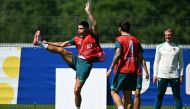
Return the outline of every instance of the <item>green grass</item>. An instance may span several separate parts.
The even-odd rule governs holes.
[[[176,109],[175,106],[162,106],[162,108],[160,109]],[[153,106],[141,106],[141,108],[139,109],[153,109]],[[111,105],[112,106],[108,105],[107,108],[108,109],[117,109],[115,106]],[[182,109],[190,109],[190,106],[186,106]]]
[[[55,105],[49,105],[43,104],[45,105],[33,104],[25,104],[27,105],[19,104],[8,104],[10,105],[4,104],[0,104],[0,109],[55,109]],[[160,109],[175,109],[175,106],[164,106]],[[139,109],[153,109],[153,106],[141,106],[141,108]],[[107,109],[118,109],[113,105],[109,105],[108,104]],[[187,106],[182,109],[190,109],[190,106]]]

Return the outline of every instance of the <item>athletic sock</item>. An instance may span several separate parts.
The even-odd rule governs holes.
[[[124,109],[124,107],[122,106],[118,106],[118,109]]]
[[[38,46],[43,47],[41,48],[47,49],[48,45],[48,44],[43,43],[45,42],[39,41],[38,42]]]

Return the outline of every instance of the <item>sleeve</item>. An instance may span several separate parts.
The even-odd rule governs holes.
[[[143,55],[144,51],[140,43],[139,44],[139,50],[138,48],[140,54],[141,52]]]
[[[184,66],[183,59],[183,50],[184,49],[180,48],[179,57],[179,70],[180,76],[183,76],[183,70]]]
[[[158,76],[158,69],[161,56],[160,58],[160,52],[159,51],[160,47],[159,45],[156,49],[155,57],[153,69],[154,69],[154,73],[153,76]]]
[[[95,35],[93,35],[93,36],[98,43],[99,41],[99,34]]]
[[[73,38],[69,40],[69,43],[72,45],[76,45],[74,39],[75,38]]]
[[[115,48],[122,48],[121,43],[120,45],[119,41],[116,40],[115,43]]]

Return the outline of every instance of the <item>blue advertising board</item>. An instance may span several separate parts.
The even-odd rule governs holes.
[[[61,57],[60,55],[56,54],[54,54],[46,50],[39,48],[22,48],[21,52],[20,61],[20,67],[19,78],[18,87],[17,104],[55,104],[55,88],[56,82],[55,84],[56,78],[55,69],[58,68],[68,68],[68,66]],[[150,80],[146,88],[142,94],[141,99],[142,97],[142,105],[153,105],[156,97],[157,91],[157,85],[153,83],[153,65],[154,61],[155,49],[154,48],[146,49],[148,48],[144,49],[144,56],[146,60],[148,65],[148,69],[150,72]],[[186,86],[190,86],[190,82],[187,83],[188,80],[190,80],[190,49],[186,48],[185,47],[183,51],[184,59],[184,81],[182,85],[180,86],[181,88],[181,94],[183,102],[183,104],[190,105],[190,89]],[[105,62],[98,63],[94,63],[94,68],[109,68],[110,65],[115,52],[115,48],[104,48],[104,50],[107,56],[107,58]],[[171,91],[168,91],[165,96],[164,99],[163,105],[175,105],[174,100]],[[110,78],[107,79],[107,104],[113,104],[113,102],[112,98],[110,94],[110,86],[113,76],[113,74],[111,74]],[[71,51],[76,55],[78,54],[77,53],[76,49],[72,48],[67,48],[67,50]],[[67,93],[66,91],[62,93]]]

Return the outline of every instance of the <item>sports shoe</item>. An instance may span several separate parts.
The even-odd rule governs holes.
[[[39,30],[35,33],[33,41],[33,45],[37,45],[39,40],[40,35],[40,31]]]

